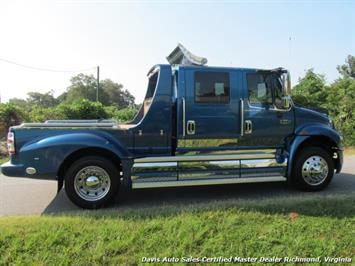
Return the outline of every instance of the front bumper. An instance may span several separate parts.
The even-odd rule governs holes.
[[[340,173],[343,165],[343,157],[344,157],[343,153],[343,149],[339,149],[335,152],[337,153],[337,157],[338,157],[336,161],[336,173]]]

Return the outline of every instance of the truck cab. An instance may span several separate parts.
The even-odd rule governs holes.
[[[192,54],[180,44],[167,58],[170,64],[155,65],[149,72],[146,97],[136,117],[128,124],[119,124],[114,121],[48,121],[44,123],[26,123],[10,129],[8,143],[11,161],[2,165],[1,170],[6,175],[58,180],[58,190],[65,184],[66,194],[76,204],[85,208],[96,208],[104,206],[111,202],[120,186],[131,189],[161,187],[286,181],[304,190],[316,191],[325,188],[330,182],[335,172],[341,172],[343,156],[342,138],[336,131],[327,115],[294,105],[290,97],[290,76],[287,70],[280,68],[267,70],[261,69],[205,66],[207,60]]]

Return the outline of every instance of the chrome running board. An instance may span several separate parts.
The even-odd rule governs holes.
[[[146,188],[169,187],[192,186],[208,185],[225,184],[251,183],[268,182],[279,182],[288,180],[282,176],[270,176],[268,177],[243,178],[240,178],[213,179],[193,180],[168,181],[161,182],[157,181],[153,182],[142,182],[132,183],[132,188],[135,189]]]
[[[163,162],[171,162],[204,161],[208,161],[231,160],[235,160],[254,159],[252,160],[259,159],[274,159],[275,157],[275,153],[244,153],[239,154],[225,154],[221,155],[217,154],[211,155],[187,155],[175,156],[153,157],[147,157],[134,159],[134,163],[142,163]]]

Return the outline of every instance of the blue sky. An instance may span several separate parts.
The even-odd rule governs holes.
[[[355,1],[295,1],[291,2],[277,1],[201,1],[197,2],[183,1],[166,2],[160,1],[141,1],[137,2],[119,1],[30,1],[0,1],[0,58],[9,60],[36,67],[63,70],[71,70],[101,66],[101,78],[109,78],[124,85],[136,98],[138,103],[143,100],[146,88],[146,74],[150,67],[157,63],[167,63],[165,58],[179,41],[195,54],[207,57],[209,65],[245,67],[270,68],[282,66],[290,69],[294,84],[304,74],[306,69],[314,68],[316,72],[325,74],[329,83],[338,77],[335,65],[342,64],[348,54],[355,55]],[[1,84],[0,89],[2,102],[14,97],[25,98],[28,91],[39,91],[44,92],[52,89],[57,96],[67,88],[70,77],[77,73],[56,73],[26,69],[0,61]],[[96,74],[93,69],[86,74]]]

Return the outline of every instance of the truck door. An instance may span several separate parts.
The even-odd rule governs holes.
[[[281,100],[282,92],[282,84],[278,75],[274,73],[256,72],[246,72],[244,77],[246,97],[244,97],[244,134],[241,139],[241,143],[246,146],[261,147],[265,146],[274,147],[282,146],[284,144],[285,138],[293,133],[294,125],[294,113],[292,107],[287,109],[283,109]]]
[[[238,77],[242,72],[224,70],[211,68],[193,68],[191,67],[180,73],[178,91],[178,121],[177,131],[178,143],[177,147],[187,150],[192,149],[197,150],[207,148],[213,148],[228,145],[235,145],[237,140],[240,135],[240,114],[239,99],[240,97],[238,87],[241,88],[242,84],[242,79]]]
[[[177,104],[177,142],[176,155],[195,155],[195,159],[191,161],[178,161],[178,180],[216,179],[237,178],[240,176],[240,162],[237,160],[219,160],[219,153],[225,153],[223,150],[231,149],[236,146],[240,132],[241,124],[239,106],[240,101],[239,88],[242,88],[241,72],[210,68],[203,68],[191,67],[179,72],[177,94],[178,103]],[[213,160],[209,161],[203,160],[201,155],[211,155],[215,155]]]
[[[250,149],[265,151],[269,148],[273,150],[283,146],[286,137],[292,134],[294,129],[294,113],[292,107],[288,109],[283,109],[281,100],[282,92],[282,86],[277,74],[273,73],[255,72],[244,73],[244,123],[244,131],[240,140],[241,145]],[[275,158],[260,160],[241,160],[240,174],[242,178],[267,177],[284,176],[286,168],[286,161],[281,162],[277,162]]]

